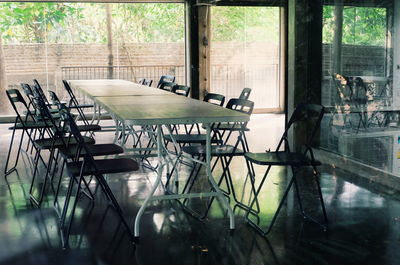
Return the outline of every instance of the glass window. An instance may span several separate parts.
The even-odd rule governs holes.
[[[161,75],[168,74],[175,75],[178,83],[185,84],[185,39],[184,5],[173,3],[55,3],[2,2],[0,6],[0,28],[1,36],[0,57],[5,59],[0,61],[0,67],[3,71],[1,83],[7,84],[1,88],[19,88],[19,84],[23,82],[31,84],[33,78],[38,79],[44,89],[56,90],[60,97],[64,96],[61,79],[103,79],[112,78],[136,81],[140,78],[148,78],[153,79],[156,85]],[[9,108],[1,107],[0,115],[13,114]],[[5,106],[10,106],[2,92],[2,100]]]
[[[398,78],[394,66],[394,53],[399,45],[393,46],[393,26],[394,16],[393,8],[389,7],[326,5],[323,10],[323,67],[322,102],[331,112],[324,117],[322,126],[321,141],[322,147],[343,156],[382,170],[400,175],[399,115],[398,98],[393,92],[393,85],[394,79]]]
[[[229,98],[239,97],[241,91],[244,87],[248,87],[252,89],[250,99],[255,102],[255,108],[262,109],[280,109],[281,83],[281,77],[280,64],[281,60],[280,29],[280,7],[257,7],[217,6],[211,8],[211,91],[225,95]]]

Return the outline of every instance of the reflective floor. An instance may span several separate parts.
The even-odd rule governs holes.
[[[112,208],[108,207],[104,196],[98,191],[94,203],[84,197],[79,200],[77,216],[70,240],[70,249],[62,250],[57,214],[53,207],[53,196],[50,190],[43,205],[39,210],[29,202],[29,186],[32,174],[31,163],[28,155],[23,155],[18,167],[18,171],[0,179],[0,264],[239,264],[400,264],[400,193],[374,186],[342,171],[328,167],[321,168],[321,182],[330,224],[328,232],[323,232],[319,226],[303,220],[292,192],[271,233],[265,239],[256,233],[244,220],[244,212],[236,207],[235,211],[237,228],[232,234],[228,229],[229,221],[223,208],[217,201],[213,203],[207,218],[201,221],[186,213],[176,201],[157,201],[150,204],[142,219],[140,243],[132,245]],[[133,219],[147,194],[155,178],[155,173],[147,169],[142,169],[138,172],[108,176],[108,182],[120,203],[129,222],[133,225]],[[282,131],[283,115],[254,115],[249,136],[250,148],[258,151],[273,148]],[[260,197],[261,209],[261,225],[269,222],[287,182],[287,171],[282,168],[275,168],[268,179]],[[231,167],[237,195],[244,203],[249,200],[248,185],[244,185],[247,168],[242,158],[235,158]],[[304,171],[300,183],[304,207],[315,217],[321,216],[315,196],[315,190],[308,177],[310,172]],[[10,132],[4,124],[0,126],[0,143],[2,147],[0,155],[0,168],[3,173]],[[192,208],[201,213],[207,204],[206,198],[189,202]],[[114,136],[110,133],[97,133],[97,143],[109,142]],[[189,170],[184,166],[180,166],[180,181],[184,182]],[[196,189],[209,190],[208,184],[200,179],[195,185]],[[67,181],[63,182],[61,200],[65,197]],[[258,177],[266,168],[256,167]],[[263,131],[268,130],[269,135],[260,139]],[[160,189],[156,192],[162,194],[164,190]],[[221,172],[218,168],[215,175]]]

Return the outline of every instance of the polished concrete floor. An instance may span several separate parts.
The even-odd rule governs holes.
[[[91,203],[87,198],[82,198],[78,205],[77,220],[73,227],[69,249],[62,250],[57,214],[52,206],[53,196],[51,191],[40,209],[30,204],[28,191],[32,173],[29,156],[23,155],[18,167],[18,171],[0,179],[0,264],[193,264],[338,264],[400,264],[400,196],[398,192],[375,186],[343,171],[325,166],[321,168],[321,182],[330,224],[328,232],[323,232],[319,226],[302,219],[292,192],[272,232],[265,238],[256,233],[243,219],[244,212],[235,207],[237,228],[232,234],[228,229],[229,220],[219,202],[214,202],[207,218],[201,221],[186,213],[176,201],[152,202],[142,218],[140,242],[133,246],[112,209],[108,207],[102,193],[97,191],[95,203]],[[138,172],[108,176],[108,182],[120,203],[129,222],[133,225],[133,219],[155,179],[155,173],[147,169],[142,169]],[[283,127],[283,115],[254,115],[250,124],[249,142],[252,150],[261,151],[274,147]],[[261,209],[261,224],[268,223],[287,182],[287,171],[282,168],[275,168],[260,195]],[[305,208],[318,217],[320,213],[314,187],[309,180],[307,172],[303,172],[300,184]],[[246,169],[242,158],[235,158],[232,169],[236,190],[241,199],[248,200],[248,189],[243,189]],[[6,125],[0,125],[0,168],[3,173],[8,142],[11,135]],[[97,133],[98,142],[107,142],[114,136],[110,133]],[[207,200],[193,200],[191,204],[196,210],[203,210]],[[180,177],[183,182],[189,171],[183,165],[180,169]],[[200,181],[195,188],[209,189],[206,183]],[[256,167],[259,176],[265,168]],[[66,193],[64,181],[61,200]],[[164,190],[160,189],[156,192],[162,194]]]

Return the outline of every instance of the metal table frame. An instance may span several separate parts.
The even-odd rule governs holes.
[[[221,204],[226,206],[230,220],[230,229],[235,229],[235,221],[233,212],[228,200],[223,194],[219,188],[212,175],[211,168],[211,124],[219,122],[245,122],[249,120],[249,116],[241,113],[204,102],[176,95],[150,87],[146,87],[126,81],[118,80],[72,80],[68,81],[72,88],[79,90],[89,97],[97,104],[110,113],[116,124],[122,123],[122,126],[117,126],[117,128],[122,134],[122,143],[124,143],[125,133],[125,126],[132,126],[136,125],[149,126],[156,126],[157,152],[158,161],[157,176],[156,180],[152,186],[149,194],[140,208],[136,216],[134,224],[134,233],[135,237],[140,237],[140,224],[141,218],[149,202],[156,200],[165,200],[204,197],[217,197]],[[206,128],[206,158],[205,162],[199,161],[195,161],[204,164],[206,168],[207,177],[214,191],[201,193],[170,194],[164,195],[154,196],[155,192],[161,183],[164,168],[168,163],[167,153],[164,144],[162,130],[162,126],[166,125],[169,130],[171,124],[192,124],[194,123],[203,123]],[[124,105],[125,110],[129,109],[133,110],[139,108],[134,102],[139,100],[140,104],[146,101],[150,101],[147,105],[153,104],[153,108],[162,108],[166,101],[158,106],[155,102],[159,96],[175,97],[172,99],[179,102],[182,101],[181,105],[197,106],[203,111],[205,111],[204,115],[199,116],[198,109],[188,110],[184,118],[171,115],[164,113],[159,117],[145,114],[134,116],[126,115],[126,111],[121,111],[117,106],[123,101],[132,102],[131,106]],[[103,92],[96,94],[96,83]],[[108,93],[103,90],[112,87]],[[130,96],[129,89],[133,90]],[[176,104],[171,103],[171,108]],[[122,88],[120,91],[118,87]]]

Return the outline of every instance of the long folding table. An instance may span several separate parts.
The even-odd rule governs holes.
[[[109,112],[112,117],[117,123],[121,122],[125,126],[156,126],[157,154],[158,158],[157,177],[148,196],[145,200],[136,216],[134,226],[134,235],[139,238],[139,226],[142,214],[150,201],[155,200],[174,199],[204,197],[217,197],[227,208],[230,219],[230,230],[235,228],[234,215],[229,203],[219,188],[214,179],[211,172],[211,124],[221,122],[245,122],[249,120],[249,116],[245,114],[201,101],[176,95],[169,92],[154,88],[144,86],[127,81],[121,80],[68,80],[69,83],[72,88],[78,90],[93,100],[104,109]],[[205,162],[197,161],[204,164],[206,168],[207,177],[214,190],[213,192],[177,194],[170,194],[155,196],[154,193],[161,183],[163,173],[163,169],[166,163],[164,144],[162,136],[162,125],[170,126],[176,124],[193,124],[195,123],[203,123],[206,128],[206,158]]]

